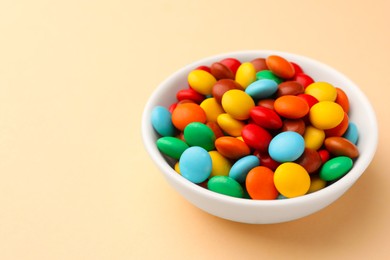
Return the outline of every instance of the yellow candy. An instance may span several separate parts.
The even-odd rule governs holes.
[[[311,126],[307,126],[303,135],[305,143],[305,147],[308,148],[312,149],[317,150],[322,146],[325,138],[325,133],[323,130],[315,128],[316,127]]]
[[[228,114],[227,113],[223,113],[218,116],[217,121],[218,124],[223,131],[232,136],[236,137],[241,135],[241,131],[242,129],[245,125],[245,123],[239,120],[235,119]]]
[[[256,80],[256,70],[254,66],[251,62],[245,62],[241,64],[237,70],[235,78],[235,81],[241,85],[244,89],[249,85]]]
[[[176,162],[174,166],[174,170],[179,174],[181,174],[179,164],[179,162]]]
[[[275,186],[279,193],[288,198],[296,197],[301,196],[307,193],[309,189],[311,180],[309,175],[307,171],[300,165],[292,162],[286,162],[278,166],[274,173],[274,182]]]
[[[219,115],[225,112],[222,107],[216,100],[215,98],[206,98],[200,105],[200,107],[205,111],[208,123],[209,122],[216,122]]]
[[[335,101],[337,96],[337,92],[336,88],[332,85],[326,82],[315,82],[311,84],[305,89],[305,94],[308,94],[314,97],[319,101]]]
[[[319,177],[320,176],[312,176],[311,179],[311,183],[310,187],[308,191],[308,193],[310,193],[323,189],[326,185],[327,182]]]
[[[212,162],[212,168],[210,177],[217,176],[228,176],[229,174],[230,169],[232,165],[230,161],[219,153],[218,151],[210,151],[209,154],[211,158]]]
[[[214,76],[208,72],[203,70],[194,70],[189,73],[188,76],[188,82],[191,87],[196,91],[204,95],[208,95],[211,94],[213,85],[217,82]]]
[[[324,130],[334,128],[340,124],[344,117],[344,111],[342,107],[338,104],[334,102],[328,101],[321,101],[312,106],[309,113],[310,121],[312,125],[319,129],[323,129]]]
[[[251,96],[250,96],[242,90],[232,89],[233,90],[229,90],[223,94],[221,102],[223,109],[230,115],[234,118],[238,120],[245,120],[249,118],[250,111],[254,106],[255,108],[255,104]]]

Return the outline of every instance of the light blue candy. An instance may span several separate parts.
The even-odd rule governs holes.
[[[152,125],[156,132],[162,136],[174,136],[175,134],[175,128],[172,122],[171,118],[171,114],[168,109],[162,106],[157,106],[152,110],[151,117],[151,121]]]
[[[269,79],[262,79],[255,81],[248,86],[245,90],[246,93],[256,100],[270,97],[276,92],[278,88],[278,84],[273,80]]]
[[[287,131],[277,134],[271,141],[268,148],[270,157],[278,162],[285,162],[294,161],[300,157],[303,153],[305,148],[305,144],[304,140],[302,136],[296,132],[291,131]]]
[[[212,161],[210,156],[208,152],[204,148],[197,146],[192,146],[184,151],[181,156],[179,160],[180,174],[185,178],[194,183],[200,183],[206,180],[210,176],[212,168]]]
[[[357,126],[352,122],[349,122],[348,128],[347,129],[343,136],[345,138],[352,142],[352,143],[356,145],[358,140],[359,135]]]
[[[259,160],[256,156],[252,155],[248,155],[248,156],[243,157],[235,162],[232,166],[229,172],[229,177],[230,177],[241,183],[245,182],[246,177],[249,171],[255,167],[260,165],[260,161]]]

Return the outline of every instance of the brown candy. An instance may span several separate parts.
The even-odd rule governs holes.
[[[346,156],[352,159],[356,159],[359,155],[358,147],[347,139],[342,137],[329,137],[325,139],[324,144],[327,150],[332,154],[336,156]]]
[[[301,119],[284,119],[283,122],[282,131],[293,131],[298,133],[301,135],[303,135],[305,131],[305,124],[303,120]]]
[[[221,103],[221,101],[223,94],[229,90],[234,89],[243,89],[235,80],[229,79],[221,79],[216,82],[212,88],[212,94],[218,103]]]
[[[264,70],[268,70],[268,67],[267,67],[265,58],[257,58],[251,61],[251,62],[255,68],[256,72]]]
[[[274,110],[274,104],[275,100],[273,99],[262,99],[258,101],[257,104],[259,106],[261,106]]]
[[[319,154],[316,150],[308,148],[305,148],[304,152],[295,162],[299,164],[306,169],[306,170],[309,174],[312,173],[313,173],[319,169],[322,164],[322,162],[321,158]]]
[[[286,81],[284,82],[283,82],[278,85],[278,89],[276,93],[277,98],[278,97],[286,95],[296,95],[304,93],[304,88],[302,84],[296,81]]]
[[[217,62],[216,62],[212,64],[210,68],[211,73],[217,80],[224,79],[234,79],[234,75],[233,73],[228,67],[221,63]]]

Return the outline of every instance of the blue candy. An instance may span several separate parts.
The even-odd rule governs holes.
[[[359,135],[357,126],[352,122],[350,122],[346,131],[343,136],[345,138],[352,142],[352,143],[356,145],[358,140]]]
[[[174,136],[175,134],[175,128],[172,122],[171,118],[171,114],[168,109],[162,106],[157,106],[152,110],[151,117],[151,121],[152,125],[156,132],[162,136]]]
[[[269,154],[271,158],[278,162],[289,162],[294,161],[300,157],[303,153],[305,148],[305,144],[304,140],[302,136],[296,132],[291,131],[288,131],[277,134],[271,141],[268,148]]]
[[[254,99],[257,100],[270,97],[276,92],[278,88],[278,84],[273,80],[267,79],[260,79],[250,84],[244,91]]]
[[[235,162],[232,166],[229,172],[229,177],[230,177],[241,183],[245,182],[246,177],[249,171],[255,167],[260,165],[260,161],[259,160],[256,156],[252,155],[248,155],[248,156],[243,157]]]
[[[200,183],[206,180],[210,176],[212,169],[212,161],[210,156],[208,152],[204,148],[197,146],[192,146],[184,151],[181,156],[179,160],[180,174],[185,178],[194,183]]]

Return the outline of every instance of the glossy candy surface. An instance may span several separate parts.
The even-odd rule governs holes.
[[[206,180],[210,176],[212,169],[212,162],[211,158],[209,154],[206,150],[202,148],[197,146],[187,148],[180,157],[179,163],[180,171],[181,175],[190,181],[194,183],[200,183]]]
[[[210,179],[207,184],[208,189],[215,192],[229,196],[240,198],[242,198],[244,194],[244,193],[243,189],[239,183],[232,178],[227,176],[215,176],[211,178]]]
[[[275,186],[274,181],[274,172],[268,168],[263,166],[258,166],[251,169],[248,173],[246,180],[246,187],[249,195],[252,199],[261,200],[269,200],[276,199],[279,193]]]
[[[172,136],[175,134],[176,130],[172,122],[171,118],[171,114],[167,108],[160,106],[158,106],[153,109],[151,117],[151,122],[153,127],[159,135],[164,136]]]
[[[282,164],[275,170],[274,175],[274,181],[276,189],[284,196],[288,198],[296,197],[301,196],[307,193],[310,187],[310,181],[311,183],[310,177],[306,170],[298,164],[291,162],[287,162]]]
[[[234,118],[238,120],[245,120],[249,118],[249,114],[251,109],[255,106],[255,104],[253,100],[248,94],[243,91],[235,89],[231,90],[227,90],[222,97],[221,103],[224,110],[230,115]]]
[[[297,159],[303,154],[305,147],[305,143],[303,137],[299,134],[295,132],[291,131],[287,131],[278,134],[273,138],[269,144],[268,152],[272,159],[279,162],[284,162],[293,161]]]
[[[260,162],[259,160],[256,156],[252,155],[248,155],[248,156],[243,157],[236,161],[232,166],[229,172],[229,176],[237,181],[241,183],[245,182],[246,178],[247,175],[250,170],[257,166],[259,166]]]

